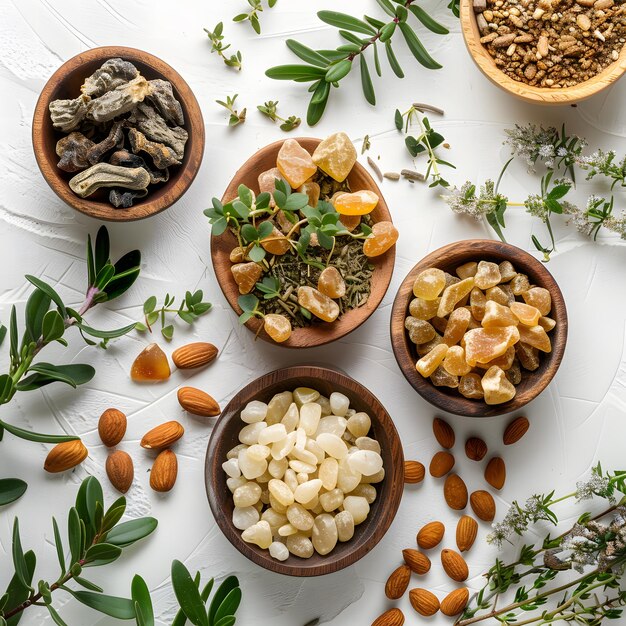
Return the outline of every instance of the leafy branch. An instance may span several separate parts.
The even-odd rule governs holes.
[[[278,101],[268,101],[263,104],[257,106],[257,110],[274,122],[278,121],[282,122],[280,125],[280,129],[286,132],[293,130],[299,126],[301,122],[300,118],[294,115],[284,118],[277,114],[277,109]]]
[[[226,50],[231,47],[231,44],[224,44],[223,23],[219,22],[211,32],[208,28],[204,28],[211,43],[211,53],[217,53],[226,66],[234,68],[240,71],[242,68],[242,55],[240,51],[230,55],[225,54]]]
[[[233,22],[242,22],[249,21],[253,29],[257,34],[261,34],[261,27],[258,13],[264,12],[262,0],[247,0],[251,8],[249,12],[244,12],[237,15],[233,18]],[[273,8],[278,0],[267,0],[268,8]]]
[[[339,29],[339,35],[345,42],[333,50],[310,48],[290,38],[286,42],[289,49],[306,64],[291,64],[272,67],[265,72],[272,79],[311,83],[309,90],[312,94],[307,113],[307,124],[314,125],[321,119],[330,96],[331,87],[339,88],[340,82],[354,69],[354,62],[358,57],[363,95],[369,104],[376,105],[375,92],[366,54],[370,48],[373,52],[373,65],[378,76],[382,75],[378,44],[384,48],[389,66],[397,77],[403,78],[404,74],[392,47],[393,37],[397,32],[401,33],[409,49],[418,62],[428,69],[438,69],[442,66],[431,57],[408,20],[410,13],[427,29],[437,34],[448,34],[448,29],[436,21],[413,0],[377,0],[378,4],[391,20],[385,21],[367,15],[361,19],[347,14],[333,11],[321,11],[317,14],[320,20]]]

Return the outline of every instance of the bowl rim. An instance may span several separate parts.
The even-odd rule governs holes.
[[[460,16],[461,28],[466,47],[471,57],[480,70],[493,84],[527,102],[548,105],[566,105],[580,102],[598,93],[611,85],[626,72],[626,44],[622,47],[619,58],[599,73],[586,81],[570,87],[554,89],[531,86],[511,78],[495,66],[494,60],[480,41],[480,36],[471,0],[460,0]]]
[[[287,341],[280,343],[274,342],[263,329],[263,322],[255,317],[243,324],[258,337],[273,345],[293,349],[315,347],[330,343],[346,336],[363,324],[378,308],[388,290],[394,270],[396,251],[395,243],[387,252],[370,260],[375,267],[372,277],[372,289],[367,302],[360,307],[348,311],[333,323],[317,324],[303,328],[294,328],[291,336]],[[211,260],[218,284],[230,306],[238,316],[242,313],[237,301],[239,295],[230,270],[232,263],[226,259],[222,258],[225,254],[224,235],[215,236],[211,233]],[[256,151],[240,166],[227,186],[222,198],[222,202],[235,193],[238,183],[250,170],[260,173],[264,170],[255,163],[266,154],[279,150],[288,137],[266,145]],[[375,180],[362,164],[357,161],[353,168],[357,170],[359,176],[367,180],[367,188],[375,192],[379,198],[379,203],[373,212],[381,212],[381,217],[378,221],[392,221],[391,213],[384,197]],[[317,145],[323,140],[315,137],[295,137],[294,139],[306,148]]]
[[[403,494],[404,480],[404,458],[401,440],[392,418],[380,401],[368,388],[341,371],[321,366],[297,365],[271,371],[257,378],[246,385],[233,396],[220,415],[212,430],[205,459],[205,488],[213,516],[223,534],[234,547],[247,558],[263,568],[276,573],[300,577],[313,577],[335,572],[354,564],[372,550],[388,531],[398,511]],[[290,563],[291,558],[283,562],[273,559],[266,550],[261,552],[241,539],[241,531],[235,529],[229,516],[224,515],[221,503],[222,497],[217,495],[215,482],[218,472],[223,472],[221,466],[223,459],[218,459],[215,452],[229,421],[237,418],[245,402],[252,400],[262,392],[257,389],[279,384],[289,388],[290,381],[297,387],[296,381],[302,378],[317,378],[346,388],[348,393],[358,394],[360,398],[371,407],[370,414],[386,434],[395,448],[390,454],[392,468],[387,468],[384,480],[389,486],[389,498],[383,503],[380,499],[380,489],[376,501],[376,519],[367,527],[355,548],[340,557],[333,557],[333,552],[329,553],[327,563],[305,567],[307,560],[303,559],[296,565]],[[350,546],[350,541],[339,545]],[[225,497],[232,496],[229,491]]]
[[[65,61],[48,79],[39,95],[34,109],[31,136],[33,149],[38,166],[45,181],[61,200],[74,209],[84,214],[104,221],[121,222],[137,221],[160,213],[179,200],[192,184],[200,168],[204,154],[205,140],[205,128],[201,110],[197,100],[189,85],[175,69],[159,58],[140,49],[124,46],[100,46],[80,53]],[[169,183],[163,183],[163,192],[158,198],[145,200],[132,207],[130,211],[116,209],[104,202],[99,202],[79,197],[72,192],[66,180],[62,178],[55,163],[48,159],[43,136],[48,115],[48,105],[54,93],[64,81],[68,74],[76,72],[81,66],[114,57],[120,57],[130,61],[150,66],[153,71],[171,83],[177,95],[187,110],[185,129],[193,139],[188,161],[180,166],[178,179],[168,188]]]
[[[550,383],[562,362],[567,341],[568,329],[567,311],[563,295],[556,281],[545,265],[524,250],[511,244],[489,239],[467,239],[448,244],[428,254],[412,268],[402,282],[395,297],[391,312],[390,332],[392,347],[397,363],[408,382],[424,399],[437,408],[454,414],[477,418],[498,416],[518,410],[536,398]],[[428,267],[438,267],[438,259],[443,255],[454,252],[456,248],[462,248],[456,252],[462,257],[454,263],[480,260],[481,256],[496,259],[507,251],[513,255],[500,260],[510,260],[520,272],[541,276],[541,282],[537,284],[549,290],[552,298],[552,312],[558,323],[551,335],[553,351],[543,356],[544,370],[525,398],[521,401],[518,393],[511,401],[497,405],[488,405],[481,401],[474,400],[442,391],[420,375],[415,368],[415,359],[412,346],[404,326],[404,321],[409,312],[409,304],[413,297],[412,286],[418,274]]]

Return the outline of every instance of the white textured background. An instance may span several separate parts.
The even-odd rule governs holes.
[[[76,392],[58,385],[20,396],[2,411],[2,417],[43,431],[74,432],[84,437],[91,457],[77,472],[52,477],[41,470],[46,446],[18,441],[7,435],[0,446],[0,476],[20,476],[30,484],[25,497],[0,512],[0,587],[10,576],[10,529],[14,515],[20,516],[24,545],[40,555],[36,576],[54,579],[56,571],[50,516],[64,516],[82,478],[91,472],[103,480],[108,498],[115,497],[103,473],[106,453],[97,436],[97,417],[106,406],[116,406],[129,416],[128,433],[121,447],[134,455],[137,479],[128,494],[130,515],[151,514],[160,520],[159,530],[115,564],[92,572],[108,593],[128,596],[132,574],[141,573],[155,592],[156,609],[166,625],[173,615],[173,597],[167,579],[171,560],[178,557],[207,577],[237,572],[245,594],[238,621],[245,626],[300,626],[317,616],[326,624],[368,624],[389,605],[382,590],[387,576],[401,561],[400,549],[411,546],[421,524],[439,518],[450,525],[444,543],[453,548],[455,517],[444,504],[440,485],[431,479],[407,492],[393,527],[378,547],[354,567],[324,578],[302,580],[273,575],[248,562],[222,537],[211,516],[204,493],[203,463],[210,426],[183,414],[176,401],[175,389],[187,382],[205,389],[224,405],[237,389],[261,374],[281,366],[300,363],[334,364],[371,388],[390,411],[401,434],[406,457],[428,462],[436,448],[431,433],[432,409],[406,383],[393,358],[388,337],[389,314],[395,290],[412,265],[427,252],[458,239],[491,235],[486,227],[456,218],[426,186],[386,181],[382,188],[401,233],[394,279],[380,309],[355,333],[334,345],[296,353],[259,341],[239,326],[215,282],[209,256],[209,227],[202,213],[214,194],[219,197],[236,168],[256,149],[284,135],[254,109],[265,100],[278,98],[282,115],[304,115],[306,92],[301,86],[268,80],[263,73],[268,66],[295,61],[283,41],[294,36],[315,48],[338,45],[337,31],[318,22],[314,12],[325,7],[379,16],[374,0],[342,2],[283,0],[262,16],[263,35],[254,36],[249,25],[230,24],[231,17],[247,7],[245,2],[137,0],[0,0],[0,265],[1,269],[0,319],[6,323],[12,303],[22,310],[30,288],[22,275],[31,272],[52,283],[70,303],[81,302],[85,283],[84,242],[88,232],[95,234],[99,224],[63,205],[41,178],[31,149],[30,128],[35,101],[46,79],[66,59],[90,47],[115,44],[139,47],[164,59],[182,74],[199,98],[207,129],[206,153],[200,174],[186,196],[166,213],[139,223],[109,225],[116,256],[137,245],[143,254],[142,276],[129,293],[90,318],[95,326],[119,326],[141,318],[141,304],[148,295],[202,288],[215,307],[190,330],[178,328],[171,349],[190,340],[209,340],[221,348],[220,358],[209,369],[189,375],[177,371],[163,385],[133,386],[127,376],[133,359],[149,340],[137,334],[114,342],[106,352],[83,346],[75,335],[68,350],[46,348],[45,361],[92,363],[98,371],[92,382]],[[510,501],[548,487],[567,488],[598,460],[616,469],[624,466],[623,422],[626,405],[626,357],[624,353],[626,247],[613,237],[592,244],[565,227],[557,227],[558,251],[549,265],[564,292],[570,316],[570,337],[563,365],[551,386],[526,410],[533,427],[520,444],[504,452],[510,476],[497,501],[501,515]],[[451,144],[450,159],[459,169],[448,177],[456,183],[496,176],[508,154],[502,146],[503,129],[519,122],[567,123],[569,130],[587,137],[592,145],[626,152],[626,81],[576,108],[546,109],[515,102],[485,80],[469,59],[456,21],[440,1],[426,0],[434,15],[451,28],[446,38],[423,32],[424,42],[445,69],[432,73],[419,67],[402,44],[395,47],[407,74],[403,82],[394,77],[383,59],[384,79],[375,80],[379,105],[374,110],[361,98],[358,74],[343,81],[318,129],[301,128],[301,133],[320,137],[344,129],[358,145],[366,132],[373,139],[370,153],[387,170],[413,166],[393,125],[393,111],[419,99],[445,108],[445,119],[432,119]],[[166,419],[181,419],[187,432],[176,448],[180,461],[179,481],[172,493],[160,497],[147,487],[151,457],[137,445],[146,429]],[[202,26],[212,27],[224,19],[227,40],[244,53],[244,71],[230,71],[212,54]],[[505,417],[476,421],[451,416],[459,439],[470,433],[483,435],[494,454],[500,450]],[[531,250],[530,232],[545,233],[519,209],[509,210],[507,235],[512,243]],[[538,191],[538,181],[517,164],[508,172],[503,189],[516,201]],[[113,623],[58,593],[61,615],[72,625]],[[249,117],[243,128],[227,129],[225,112],[213,102],[236,92]],[[469,554],[470,584],[475,587],[494,554],[480,544],[488,529],[483,525],[478,543]],[[453,586],[442,573],[435,552],[431,576],[411,584],[431,588],[442,597]],[[482,471],[458,450],[457,463],[471,490],[483,486]],[[36,606],[23,617],[24,625],[52,623]],[[580,181],[577,194],[582,204],[591,187]],[[406,598],[399,603],[409,617],[412,611]]]

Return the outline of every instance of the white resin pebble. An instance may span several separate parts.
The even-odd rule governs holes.
[[[307,402],[300,407],[300,418],[299,427],[303,429],[308,436],[313,436],[318,428],[321,417],[321,406],[314,402]]]
[[[341,393],[337,392],[333,392],[330,396],[330,405],[332,413],[337,416],[345,416],[346,412],[348,411],[350,402],[348,397]]]
[[[309,503],[319,492],[322,486],[322,483],[320,479],[313,479],[298,486],[293,495],[296,502],[303,504]]]
[[[342,437],[346,430],[347,426],[347,420],[343,417],[333,415],[321,418],[318,428],[316,432],[316,437],[323,433],[330,433]]]
[[[227,475],[231,478],[237,478],[241,476],[241,472],[239,468],[238,460],[235,458],[231,458],[222,464],[222,468]]]
[[[272,534],[270,526],[268,522],[264,520],[261,520],[243,531],[242,538],[244,541],[258,545],[261,549],[268,549],[272,542]]]
[[[238,459],[239,467],[244,477],[249,480],[257,478],[264,474],[267,468],[267,461],[263,459],[259,460],[253,459],[248,456],[248,450],[242,450],[239,454]]]
[[[337,484],[338,468],[338,461],[330,456],[322,461],[319,467],[318,476],[322,482],[323,488],[329,491],[335,488]]]
[[[287,432],[285,426],[281,422],[267,427],[260,432],[258,438],[258,443],[262,445],[266,445],[280,441],[287,437]]]
[[[382,469],[383,465],[382,457],[376,452],[369,450],[358,450],[348,457],[348,462],[351,468],[365,476],[370,476],[374,475]]]
[[[346,458],[348,454],[348,449],[344,441],[336,435],[328,433],[323,433],[317,436],[316,443],[330,456],[339,460]]]
[[[351,513],[345,510],[336,515],[334,519],[338,534],[338,540],[341,542],[349,541],[354,536],[354,520]]]
[[[236,507],[233,509],[232,520],[235,527],[240,530],[245,530],[259,521],[260,517],[259,511],[254,506],[242,507],[244,508]]]
[[[360,496],[346,496],[343,503],[344,510],[350,512],[353,518],[355,526],[361,523],[366,519],[370,509],[369,504],[365,498]]]
[[[250,424],[241,429],[239,436],[239,441],[244,444],[248,446],[258,443],[258,437],[261,431],[267,428],[267,424],[264,422],[256,422],[258,423]]]
[[[289,551],[287,547],[283,543],[279,542],[272,542],[269,547],[269,552],[271,556],[275,559],[279,561],[285,561],[289,556]]]
[[[337,543],[338,539],[338,532],[332,515],[327,513],[318,515],[315,519],[312,531],[312,543],[315,550],[322,556],[327,554],[333,550]]]
[[[266,419],[268,409],[268,405],[263,402],[254,400],[248,403],[245,408],[241,412],[241,420],[249,424],[260,422]]]
[[[371,419],[365,412],[359,412],[350,417],[347,422],[347,427],[351,434],[356,438],[364,436],[367,436],[371,427]]]
[[[282,418],[281,422],[285,427],[287,432],[290,433],[295,430],[298,424],[299,420],[299,411],[297,405],[293,402],[289,407],[286,413]]]

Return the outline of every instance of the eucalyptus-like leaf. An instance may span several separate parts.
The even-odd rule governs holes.
[[[23,344],[24,346],[31,342],[37,342],[42,333],[43,320],[50,306],[51,300],[50,295],[39,289],[35,289],[31,294],[28,299],[25,310],[25,330]]]
[[[101,226],[97,233],[95,245],[94,264],[95,274],[98,275],[104,266],[109,262],[110,248],[110,240],[108,231],[105,226]]]
[[[26,430],[3,421],[0,421],[0,425],[3,429],[17,437],[30,441],[42,443],[53,443],[55,444],[79,439],[79,437],[72,435],[58,435],[38,433]]]
[[[440,69],[441,65],[434,60],[426,50],[413,29],[406,23],[400,22],[398,26],[403,35],[408,46],[413,55],[422,65],[428,69]]]
[[[185,565],[177,560],[173,560],[171,570],[172,585],[179,605],[189,621],[195,626],[208,626],[213,622],[210,611],[208,618],[205,612],[205,606],[198,589]]]
[[[117,597],[89,591],[75,591],[71,593],[78,601],[87,606],[100,612],[115,618],[125,620],[135,619],[134,603],[130,599]]]
[[[236,622],[236,617],[231,615],[230,616],[226,616],[220,619],[216,622],[215,622],[214,626],[231,626],[235,624]]]
[[[376,30],[364,21],[347,14],[333,11],[324,10],[317,13],[320,20],[328,24],[339,28],[372,36],[376,35]]]
[[[324,68],[328,67],[328,59],[318,52],[293,39],[287,39],[286,42],[287,47],[302,60],[309,64]]]
[[[108,302],[120,296],[129,289],[138,277],[140,272],[141,254],[139,250],[133,250],[124,255],[114,264],[115,274],[108,283],[104,289]]]
[[[404,78],[404,73],[399,63],[391,45],[390,40],[385,43],[385,49],[388,61],[391,68],[395,75],[399,78]]]
[[[10,581],[6,590],[6,594],[8,598],[5,605],[9,607],[14,607],[18,606],[27,600],[31,592],[31,586],[36,564],[36,557],[33,551],[27,551],[24,555],[24,559],[26,564],[27,574],[27,586],[23,585],[17,574],[14,574]],[[7,626],[17,626],[23,614],[24,613],[20,612],[13,616],[6,619]]]
[[[101,330],[93,328],[81,322],[77,322],[76,325],[85,333],[93,337],[108,339],[117,338],[125,335],[135,329],[136,324],[134,323],[117,329],[105,330]]]
[[[29,571],[22,547],[19,529],[19,521],[16,517],[13,524],[12,545],[12,551],[13,563],[16,575],[21,584],[26,588],[30,588],[31,580],[29,580]]]
[[[70,552],[71,563],[77,563],[82,557],[81,534],[80,518],[77,509],[73,507],[69,510],[68,517],[68,540]]]
[[[2,374],[0,377],[0,405],[6,403],[10,397],[13,391],[14,386],[12,377],[7,374]]]
[[[51,310],[46,312],[43,319],[41,332],[43,335],[43,339],[45,343],[50,343],[59,339],[62,337],[65,331],[65,322],[57,310]]]
[[[52,519],[54,537],[55,545],[56,550],[60,568],[62,574],[65,574],[66,570],[65,556],[64,549],[59,529],[58,524],[54,516]]]
[[[280,80],[290,80],[307,82],[319,79],[326,75],[326,69],[319,67],[310,65],[294,64],[286,64],[268,69],[265,74],[270,78]]]
[[[122,517],[126,508],[126,498],[122,495],[112,504],[106,512],[103,519],[101,531],[103,533],[110,531],[119,521]]]
[[[326,82],[331,83],[338,82],[343,78],[351,71],[352,67],[352,61],[348,59],[345,59],[340,61],[329,67],[325,75]]]
[[[141,622],[142,626],[154,626],[154,614],[152,602],[146,582],[141,576],[135,575],[131,584],[131,597],[135,604],[135,609],[139,607],[141,615]]]
[[[226,596],[221,603],[215,614],[215,623],[218,624],[224,619],[228,617],[234,616],[241,602],[242,594],[240,587],[234,587]]]
[[[108,543],[99,543],[91,546],[87,551],[84,560],[83,567],[87,567],[102,564],[113,562],[122,554],[122,548]]]
[[[321,118],[325,110],[330,92],[331,85],[323,79],[314,91],[307,110],[307,122],[310,126],[314,126]]]
[[[230,592],[239,587],[239,582],[236,576],[229,576],[219,586],[214,595],[210,605],[208,615],[210,624],[214,624],[220,608],[226,599]]]
[[[7,332],[7,327],[1,324],[0,325],[0,346],[1,346],[6,336]]]
[[[29,275],[25,275],[25,278],[41,291],[48,295],[57,306],[61,315],[63,318],[67,317],[66,308],[60,296],[51,286],[35,276]]]
[[[11,308],[9,328],[10,344],[10,354],[12,362],[19,363],[19,345],[18,340],[17,317],[16,308],[14,304]]]
[[[37,363],[30,366],[27,372],[34,372],[17,384],[17,389],[21,391],[27,391],[39,388],[55,382],[62,382],[75,388],[90,381],[95,374],[95,370],[92,366],[85,364],[54,365],[49,363]]]
[[[28,486],[26,482],[17,478],[5,478],[0,480],[0,506],[11,503],[19,499],[26,491]]]
[[[106,534],[106,542],[123,548],[131,545],[137,541],[149,535],[156,529],[158,522],[155,518],[149,517],[145,517],[122,523],[116,526]]]
[[[369,104],[374,105],[376,104],[376,99],[373,85],[365,55],[360,55],[360,73],[363,92],[366,99]]]
[[[409,11],[428,29],[437,34],[444,35],[449,34],[448,28],[438,22],[434,19],[420,6],[416,4],[411,4],[409,7]]]

